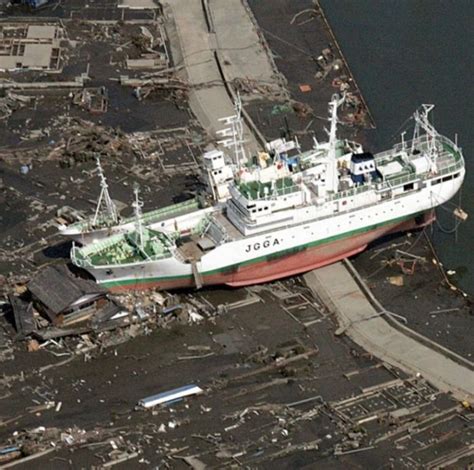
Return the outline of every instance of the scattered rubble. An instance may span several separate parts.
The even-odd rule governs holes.
[[[124,337],[135,337],[138,333],[137,328],[145,332],[151,328],[170,328],[174,323],[185,324],[197,324],[216,315],[221,309],[215,309],[191,297],[181,303],[176,295],[166,294],[151,291],[141,294],[125,294],[113,296],[94,282],[75,276],[63,265],[53,265],[43,269],[16,295],[10,294],[9,298],[18,339],[34,338],[28,341],[28,349],[31,353],[43,347],[37,340],[48,341],[68,336],[82,337],[86,333],[108,332],[119,328],[130,327]],[[100,343],[105,344],[106,339],[102,338]]]
[[[81,91],[74,94],[72,94],[72,102],[76,105],[82,107],[87,110],[91,113],[96,114],[105,113],[107,110],[108,102],[108,98],[107,89],[104,87],[100,87],[98,88],[85,88]]]
[[[40,387],[26,389],[36,401],[13,418],[3,418],[2,424],[12,431],[3,443],[5,462],[29,462],[22,459],[36,459],[38,463],[57,458],[93,458],[94,464],[106,467],[129,461],[151,463],[157,459],[171,466],[178,459],[191,465],[222,466],[237,462],[239,466],[261,466],[271,462],[294,465],[296,460],[314,463],[328,459],[336,465],[343,456],[356,463],[360,452],[379,459],[402,444],[406,449],[396,460],[403,469],[414,463],[429,463],[433,458],[421,451],[426,446],[435,446],[440,461],[463,459],[443,444],[449,429],[464,429],[466,441],[473,430],[464,426],[468,423],[469,406],[455,404],[420,377],[400,377],[397,371],[364,355],[363,351],[352,351],[336,337],[327,336],[331,320],[321,303],[295,278],[245,290],[245,295],[224,293],[229,304],[221,308],[222,291],[172,295],[162,292],[122,295],[119,300],[125,307],[150,314],[143,324],[136,323],[118,330],[78,336],[76,342],[67,337],[36,344],[34,355],[47,353],[57,361],[40,368]],[[51,425],[51,415],[59,422],[91,405],[90,399],[107,403],[103,420],[72,426]],[[0,380],[0,395],[7,390],[22,390],[35,382],[35,371],[29,371]],[[207,320],[204,329],[191,321],[180,324],[181,313],[194,309]],[[64,383],[59,378],[73,362],[80,373]],[[159,317],[164,321],[152,336],[150,319]],[[22,426],[22,415],[36,417],[30,426]],[[156,389],[168,391],[143,399],[139,398]],[[131,413],[138,401],[148,411]],[[194,382],[188,381],[197,374],[195,361],[199,361],[199,375]],[[279,329],[268,335],[269,325],[278,325]],[[101,361],[109,361],[109,371],[100,367]],[[119,385],[129,373],[129,386]],[[259,309],[258,319],[251,310],[255,304]],[[133,342],[130,337],[145,333],[149,333]],[[96,382],[91,370],[97,370],[100,376]],[[319,322],[314,323],[315,311],[319,311]],[[72,396],[66,390],[70,387],[77,392]],[[174,389],[184,382],[192,385]],[[310,317],[307,308],[315,309]]]
[[[6,91],[4,96],[0,98],[0,120],[6,119],[10,117],[14,112],[21,108],[31,104],[35,99],[33,96],[23,95],[15,93],[10,91]]]

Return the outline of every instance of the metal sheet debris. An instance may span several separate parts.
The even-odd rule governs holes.
[[[138,403],[139,406],[146,408],[150,408],[158,405],[163,404],[190,396],[198,394],[203,393],[203,390],[199,387],[195,385],[188,385],[179,388],[141,399]]]

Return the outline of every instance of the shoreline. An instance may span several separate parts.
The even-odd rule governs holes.
[[[366,102],[364,95],[361,91],[348,63],[342,50],[331,26],[325,14],[324,9],[321,4],[319,0],[318,1],[318,7],[321,14],[322,18],[331,37],[332,41],[336,46],[339,54],[343,62],[345,67],[348,71],[350,75],[352,82],[356,89],[359,97],[363,103],[365,109],[370,121],[371,129],[375,129],[377,128],[376,124],[369,107]]]

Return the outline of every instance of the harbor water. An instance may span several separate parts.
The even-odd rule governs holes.
[[[474,15],[474,2],[470,0],[383,0],[321,0],[322,7],[357,82],[375,120],[376,128],[369,137],[373,151],[380,151],[393,145],[400,137],[401,127],[420,104],[428,103],[437,105],[432,114],[433,121],[439,132],[454,140],[456,133],[466,161],[467,172],[462,191],[447,205],[437,210],[438,221],[433,228],[433,237],[437,251],[446,269],[456,270],[453,280],[465,291],[474,294],[474,201],[472,194],[474,187],[474,133],[472,129],[474,118],[474,89],[472,85],[474,38],[472,31],[472,19]],[[460,204],[470,217],[458,227],[457,233],[448,233],[457,225],[452,212],[455,205]]]

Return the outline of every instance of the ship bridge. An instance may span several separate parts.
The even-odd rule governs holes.
[[[284,177],[271,182],[265,183],[258,181],[253,181],[234,185],[230,187],[231,198],[227,206],[233,208],[245,218],[251,222],[264,221],[273,214],[286,209],[289,209],[303,205],[306,201],[304,192],[300,184],[296,184],[292,178],[288,177]]]

